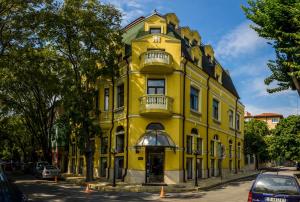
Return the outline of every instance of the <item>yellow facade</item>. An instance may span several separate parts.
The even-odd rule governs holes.
[[[174,13],[163,16],[156,13],[146,18],[140,18],[124,28],[124,59],[120,64],[120,76],[116,78],[101,78],[99,86],[99,102],[101,135],[95,139],[94,163],[95,176],[112,179],[114,171],[117,179],[132,183],[165,183],[172,184],[194,180],[197,172],[197,178],[205,178],[239,172],[244,167],[243,142],[243,123],[244,107],[241,103],[229,75],[215,59],[213,50],[210,45],[202,45],[199,33],[187,27],[180,27],[178,19]],[[78,173],[78,157],[75,163],[69,162],[70,169]],[[74,155],[70,153],[70,159],[75,159]]]

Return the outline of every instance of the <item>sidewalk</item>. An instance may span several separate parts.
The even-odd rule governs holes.
[[[259,173],[259,171],[249,171],[242,173],[234,174],[230,175],[225,178],[221,179],[220,177],[214,177],[206,179],[202,179],[198,180],[198,187],[194,187],[194,180],[185,183],[175,184],[170,184],[164,187],[165,192],[174,193],[184,192],[188,192],[208,189],[230,182],[253,176]],[[161,186],[144,186],[140,184],[130,184],[123,182],[117,182],[116,187],[112,187],[112,182],[102,182],[98,179],[96,181],[89,183],[89,187],[94,190],[102,191],[115,192],[150,192],[159,193]],[[69,182],[84,186],[87,184],[84,182],[84,177],[66,177],[66,181]]]

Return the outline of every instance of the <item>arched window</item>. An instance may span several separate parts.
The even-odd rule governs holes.
[[[160,123],[150,123],[146,128],[146,130],[164,130],[165,129],[163,125]]]
[[[219,141],[219,139],[218,135],[214,135],[214,138],[213,139],[217,141],[218,139]]]
[[[191,134],[198,135],[198,130],[196,128],[192,128],[191,133]]]
[[[124,127],[122,126],[118,126],[116,130],[116,149],[117,153],[123,153],[124,151],[124,136],[125,132],[124,131]]]
[[[232,144],[232,140],[229,140],[229,144]]]

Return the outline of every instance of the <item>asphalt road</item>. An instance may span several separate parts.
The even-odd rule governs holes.
[[[145,201],[168,201],[172,202],[183,201],[196,202],[200,201],[209,202],[243,202],[247,201],[248,193],[253,181],[252,178],[245,179],[233,182],[205,191],[182,193],[166,193],[166,198],[160,198],[158,193],[150,193],[106,192],[94,191],[91,193],[84,193],[85,187],[83,187],[63,182],[55,183],[52,181],[42,180],[38,180],[29,175],[21,175],[14,178],[16,183],[25,194],[29,197],[30,201],[57,202],[68,202],[87,201],[96,202],[103,201],[107,202],[122,201],[130,202]],[[293,173],[300,173],[299,171],[297,172],[292,168],[284,168],[280,173],[290,174]]]
[[[140,201],[192,201],[190,202],[197,201],[214,202],[218,201],[227,202],[243,202],[247,200],[248,192],[253,179],[245,179],[241,181],[234,182],[205,191],[182,193],[166,193],[166,198],[160,199],[159,193],[155,194],[151,193],[139,193],[101,192],[95,191],[88,194],[84,192],[85,187],[74,185],[62,182],[57,184],[52,181],[41,180],[37,180],[31,176],[27,175],[28,176],[19,176],[15,178],[15,182],[26,195],[29,196],[30,201],[61,202],[93,201],[133,201],[131,202]]]

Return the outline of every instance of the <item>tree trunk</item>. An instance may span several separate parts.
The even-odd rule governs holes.
[[[85,140],[86,145],[85,146],[85,150],[86,168],[86,182],[94,181],[93,180],[93,152],[91,142],[88,126],[88,125],[84,120],[83,127],[83,128]]]
[[[291,76],[292,78],[292,80],[295,86],[299,96],[300,96],[300,84],[298,80],[295,76]]]
[[[255,154],[255,170],[258,170],[259,168],[259,161],[258,154]]]

